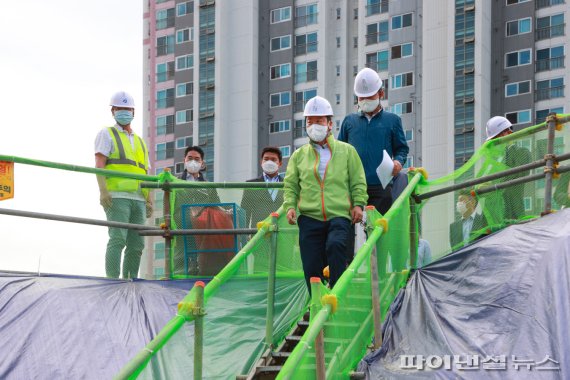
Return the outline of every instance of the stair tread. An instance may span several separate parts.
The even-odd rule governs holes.
[[[274,366],[270,365],[268,366],[260,366],[256,368],[256,373],[276,372],[279,372],[282,368],[282,366],[278,366],[276,365]]]

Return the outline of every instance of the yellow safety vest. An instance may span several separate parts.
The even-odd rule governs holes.
[[[134,134],[134,149],[126,133],[121,133],[114,127],[109,127],[108,129],[113,142],[114,150],[107,159],[105,169],[138,174],[147,174],[148,168],[148,151],[145,142],[138,136]],[[106,183],[108,191],[133,192],[138,192],[140,185],[140,181],[133,179],[117,177],[106,177]],[[142,192],[146,199],[148,193],[148,189],[142,189]]]

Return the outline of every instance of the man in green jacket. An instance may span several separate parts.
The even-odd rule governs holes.
[[[307,102],[304,112],[310,142],[294,152],[289,161],[284,182],[284,208],[287,212],[287,219],[290,224],[298,223],[300,252],[306,281],[310,291],[310,277],[323,277],[323,270],[328,264],[330,272],[329,284],[331,289],[347,267],[347,244],[351,223],[357,223],[362,220],[363,210],[368,198],[364,171],[361,161],[355,148],[346,143],[335,140],[331,133],[333,112],[330,103],[324,98],[317,96]],[[297,220],[297,208],[300,214]]]

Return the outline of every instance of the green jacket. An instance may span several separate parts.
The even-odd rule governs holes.
[[[343,217],[351,219],[350,211],[353,206],[360,206],[364,208],[368,199],[366,181],[363,165],[355,148],[345,142],[336,141],[331,134],[327,139],[327,143],[331,151],[331,156],[322,180],[318,172],[318,167],[320,160],[319,154],[312,144],[306,144],[294,152],[289,161],[284,182],[284,210],[298,208],[300,214],[308,216],[318,220],[324,221],[337,217]]]

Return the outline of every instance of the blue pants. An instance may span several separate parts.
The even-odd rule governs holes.
[[[125,250],[123,264],[123,278],[136,278],[138,275],[142,252],[144,247],[144,238],[134,230],[130,230],[110,227],[108,230],[109,240],[107,245],[105,265],[106,273],[107,277],[118,278],[120,273],[121,263],[121,255],[124,248]],[[111,207],[105,209],[107,220],[121,222],[136,224],[144,224],[146,215],[145,202],[136,200],[117,198],[113,198]]]
[[[347,258],[346,253],[347,249],[348,235],[351,228],[351,221],[343,217],[338,217],[325,221],[320,221],[304,215],[300,215],[298,219],[300,253],[306,281],[310,292],[310,277],[317,277],[323,279],[323,270],[328,264],[330,273],[329,282],[331,289],[347,267]]]

